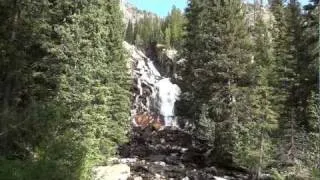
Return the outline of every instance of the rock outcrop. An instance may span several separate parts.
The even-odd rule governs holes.
[[[246,170],[238,167],[234,167],[222,168],[210,160],[214,159],[213,147],[209,146],[207,141],[196,137],[189,133],[176,128],[166,128],[160,131],[153,131],[147,128],[143,129],[135,127],[132,132],[130,143],[120,147],[120,156],[125,159],[131,159],[131,161],[127,163],[131,169],[131,179],[140,178],[145,180],[164,179],[168,179],[179,180],[183,179],[196,180],[214,180],[218,179],[235,180],[245,180],[250,179],[249,175]]]
[[[93,170],[94,176],[93,180],[127,180],[130,176],[130,168],[128,165],[124,164],[117,164],[108,166],[103,166],[95,167]]]
[[[133,79],[133,89],[132,87],[133,101],[132,110],[131,112],[133,121],[136,115],[140,115],[144,113],[148,113],[154,115],[161,116],[167,126],[171,126],[174,119],[174,107],[176,100],[178,100],[180,93],[180,88],[176,85],[171,82],[169,78],[162,76],[154,64],[154,61],[144,55],[145,54],[134,46],[124,42],[124,46],[128,53],[128,66],[131,71],[130,73]]]
[[[149,12],[144,11],[140,10],[132,4],[130,3],[126,0],[120,0],[120,8],[123,13],[123,20],[125,24],[126,25],[127,25],[129,21],[135,23],[144,17],[145,14],[148,14],[153,16],[154,17],[158,16],[155,13]]]

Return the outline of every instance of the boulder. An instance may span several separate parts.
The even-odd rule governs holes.
[[[136,177],[132,180],[143,180],[143,178],[139,176],[137,177]]]
[[[115,164],[117,165],[105,166],[100,166],[93,168],[94,177],[93,180],[127,180],[130,176],[130,168],[128,165],[124,164]]]
[[[213,177],[216,179],[214,180],[227,180],[227,179],[219,177],[215,177],[217,176]]]

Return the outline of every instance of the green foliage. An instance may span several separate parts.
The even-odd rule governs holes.
[[[198,127],[197,134],[198,132],[198,136],[205,138],[203,139],[208,139],[211,143],[215,142],[215,122],[211,119],[210,119],[208,111],[208,107],[207,105],[203,105],[201,108],[201,113],[199,117]]]
[[[308,135],[307,144],[308,153],[306,153],[305,160],[306,165],[311,167],[316,168],[319,166],[320,152],[320,115],[319,94],[316,94],[312,92],[309,101],[308,111],[310,115],[309,119],[310,121],[310,127]]]
[[[261,170],[265,170],[267,166],[274,162],[274,144],[272,141],[272,136],[278,127],[278,118],[279,116],[273,103],[273,99],[278,98],[273,94],[274,89],[271,85],[272,79],[274,75],[272,69],[275,64],[273,54],[273,50],[271,44],[271,39],[267,24],[264,22],[262,8],[257,9],[255,22],[252,34],[254,41],[254,49],[252,61],[252,69],[248,71],[252,84],[247,91],[249,91],[247,99],[243,99],[241,103],[247,103],[241,111],[248,112],[242,116],[245,118],[249,119],[249,123],[242,127],[242,132],[239,136],[241,142],[237,144],[241,150],[239,156],[240,162],[246,162],[246,165],[258,174],[261,173]]]
[[[167,47],[170,47],[171,43],[171,33],[170,28],[166,28],[165,31],[165,43]]]
[[[16,169],[17,175],[1,171],[1,177],[29,179],[89,179],[92,166],[96,165],[115,153],[117,145],[126,141],[126,129],[128,129],[129,107],[130,103],[129,82],[122,43],[124,38],[123,27],[118,0],[65,1],[54,2],[46,1],[28,3],[17,1],[0,1],[1,14],[9,21],[4,20],[0,27],[1,35],[0,34],[1,62],[0,101],[1,111],[0,116],[1,124],[0,129],[1,141],[0,151],[4,156],[3,162],[8,162],[8,167],[12,165]],[[24,165],[29,167],[26,169],[22,169]]]
[[[166,18],[165,22],[164,22],[166,26],[165,30],[166,38],[165,40],[166,44],[172,46],[172,47],[180,49],[181,45],[182,45],[184,32],[185,18],[180,9],[179,9],[174,6],[173,6],[171,11],[169,15]],[[170,44],[167,43],[170,42]]]
[[[133,44],[134,44],[134,30],[133,23],[130,21],[129,21],[127,26],[125,39],[128,43]]]
[[[174,5],[172,9],[165,19],[159,17],[151,13],[145,12],[141,12],[143,13],[143,17],[133,24],[130,22],[128,23],[126,35],[126,41],[132,43],[141,48],[147,49],[155,43],[164,43],[168,47],[180,48],[183,41],[185,18],[183,14],[180,9],[177,9]],[[131,36],[132,26],[134,27],[134,37],[132,42],[131,40]]]
[[[254,11],[254,23],[244,24],[244,9],[238,1],[214,1],[203,0],[199,1],[190,1],[186,13],[187,20],[186,35],[182,54],[186,61],[179,70],[183,80],[179,82],[183,92],[180,104],[184,112],[188,108],[187,113],[180,113],[194,120],[199,135],[211,140],[215,147],[217,159],[225,158],[222,154],[226,152],[231,153],[235,163],[248,167],[258,175],[263,171],[269,171],[270,167],[279,168],[279,173],[273,173],[280,179],[291,178],[300,179],[311,177],[311,170],[319,160],[318,127],[316,110],[318,101],[314,100],[312,92],[316,91],[317,77],[317,60],[318,54],[316,50],[317,38],[317,18],[314,5],[306,7],[309,12],[303,15],[299,3],[292,1],[286,4],[279,0],[270,1],[271,18],[266,18],[265,8],[258,4],[253,5],[250,11]]]
[[[228,152],[236,155],[240,149],[237,149],[236,143],[241,143],[238,137],[242,130],[241,127],[246,125],[248,122],[243,115],[245,102],[247,96],[246,89],[250,81],[247,77],[247,70],[249,67],[251,56],[250,48],[251,44],[245,24],[243,9],[241,2],[236,0],[225,3],[218,1],[202,1],[191,1],[187,10],[186,15],[188,20],[186,40],[183,54],[187,60],[185,69],[181,72],[185,85],[181,81],[183,93],[191,95],[185,101],[191,102],[190,106],[196,120],[202,119],[203,114],[207,114],[208,118],[214,120],[214,125],[208,127],[206,131],[209,132],[209,136],[214,133],[215,137],[211,143],[215,145],[216,153],[221,155]],[[202,109],[206,104],[208,112],[204,113]],[[198,131],[203,123],[202,120],[198,123]],[[192,82],[191,84],[186,82]]]
[[[133,25],[134,27],[134,44],[139,47],[143,48],[147,48],[153,43],[158,43],[163,42],[164,36],[163,32],[161,28],[162,20],[158,17],[152,14],[144,12],[143,16],[144,17],[140,19]],[[129,25],[128,28],[130,27]]]
[[[276,169],[272,169],[272,176],[274,180],[285,180],[285,177],[280,174]]]
[[[312,178],[315,179],[319,179],[320,177],[320,170],[316,168],[313,168],[312,173]]]

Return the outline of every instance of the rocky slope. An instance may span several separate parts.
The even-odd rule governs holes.
[[[227,162],[229,166],[222,166],[214,162],[215,155],[212,147],[208,145],[207,141],[196,137],[184,130],[176,128],[168,128],[158,131],[153,130],[151,126],[145,128],[133,127],[130,138],[130,142],[119,147],[119,157],[109,159],[109,166],[103,166],[95,168],[95,180],[255,180],[246,169],[237,166],[233,166],[231,162]],[[261,180],[273,180],[269,175],[264,175],[259,178]],[[225,157],[220,157],[225,159]]]
[[[245,169],[237,168],[232,166],[223,168],[219,167],[212,161],[214,155],[212,149],[205,140],[200,139],[193,136],[187,132],[179,129],[169,128],[159,131],[152,131],[151,127],[143,129],[139,128],[134,128],[132,134],[130,142],[120,148],[120,157],[127,159],[126,164],[130,165],[131,173],[131,179],[143,179],[147,180],[158,179],[164,180],[168,179],[177,180],[215,180],[219,179],[234,180],[246,180],[250,178]]]
[[[160,116],[164,121],[166,125],[171,126],[175,118],[174,115],[174,109],[175,101],[178,100],[180,92],[180,88],[176,85],[171,82],[170,79],[162,75],[154,64],[154,61],[146,57],[143,52],[138,49],[134,46],[124,42],[124,46],[129,54],[128,63],[129,69],[131,69],[131,75],[133,79],[132,94],[133,94],[132,107],[131,116],[132,114],[132,120],[134,120],[136,116],[141,115],[146,113],[151,115]]]

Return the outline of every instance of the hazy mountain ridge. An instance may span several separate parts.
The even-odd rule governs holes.
[[[138,9],[136,6],[130,3],[126,0],[121,0],[120,3],[120,7],[123,13],[123,19],[126,25],[130,20],[133,23],[135,23],[144,17],[145,14],[150,15],[155,17],[159,17],[159,16],[152,12],[147,11]]]

